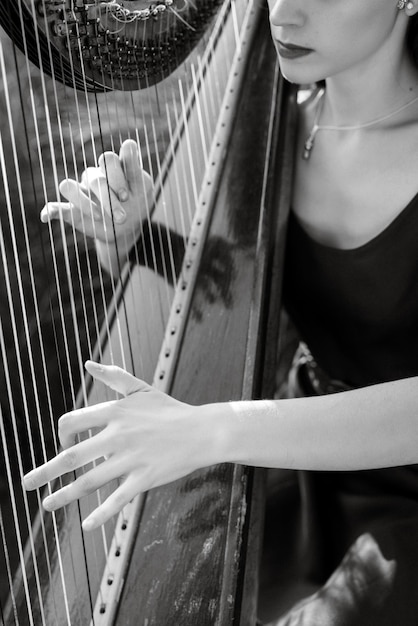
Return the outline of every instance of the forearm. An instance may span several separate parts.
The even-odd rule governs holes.
[[[418,463],[418,378],[416,377],[355,390],[320,397],[267,401],[233,402],[225,406],[224,418],[221,427],[222,432],[223,460],[257,466],[314,470],[356,470],[386,467]]]

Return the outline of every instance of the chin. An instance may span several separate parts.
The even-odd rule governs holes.
[[[292,61],[284,60],[279,57],[279,64],[281,72],[284,77],[288,82],[299,85],[313,84],[324,81],[326,77],[324,75],[318,68],[309,67],[309,65],[306,61],[300,60],[298,62]]]

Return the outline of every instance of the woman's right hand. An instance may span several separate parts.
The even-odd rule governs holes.
[[[99,158],[97,167],[88,167],[83,171],[80,182],[73,179],[66,179],[61,182],[59,188],[67,202],[49,202],[41,211],[41,220],[45,223],[53,219],[58,219],[61,215],[63,220],[87,236],[95,239],[97,244],[108,246],[114,244],[121,248],[125,255],[137,239],[142,222],[148,217],[153,201],[153,183],[149,174],[143,170],[137,143],[132,140],[126,140],[121,147],[119,155],[113,152],[105,152]]]

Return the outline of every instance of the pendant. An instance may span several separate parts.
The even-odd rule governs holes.
[[[309,160],[312,148],[313,148],[314,143],[313,138],[312,139],[310,135],[306,140],[304,144],[304,149],[302,155],[302,159],[307,160]]]
[[[311,131],[304,144],[304,149],[302,154],[302,158],[305,160],[309,160],[311,153],[312,150],[314,146],[314,143],[316,135],[319,129],[319,126],[315,123]]]

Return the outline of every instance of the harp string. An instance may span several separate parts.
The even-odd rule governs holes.
[[[97,104],[97,100],[96,99],[97,118],[99,122],[99,129],[100,127],[100,117]],[[122,365],[126,366],[126,361],[124,355],[122,351]],[[103,531],[103,542],[105,550],[106,552],[106,541],[105,536]],[[97,168],[97,156],[98,155],[94,154],[95,162]],[[98,503],[100,503],[100,493],[97,494]],[[80,276],[79,275],[80,282],[82,282],[82,278],[79,270]],[[84,397],[84,403],[87,403],[87,399],[88,398]],[[92,136],[92,142],[94,147],[94,139]],[[76,165],[76,160],[74,160],[74,165]],[[91,121],[91,117],[89,113],[89,118]],[[89,107],[87,107],[87,111],[89,111]],[[112,139],[112,144],[113,142],[113,137]],[[86,163],[83,164],[86,166]],[[117,112],[117,116],[118,118],[118,114]],[[81,358],[80,361],[81,363]]]
[[[99,571],[100,567],[99,562],[98,552],[102,550],[107,560],[109,552],[109,542],[103,527],[100,531],[101,538],[101,542],[94,542],[93,551],[93,557],[95,565],[95,569]],[[95,97],[95,111],[98,123],[100,139],[102,137],[101,122],[97,97]],[[99,263],[100,292],[104,294],[104,285],[103,274]],[[77,161],[73,147],[73,164],[76,175],[79,178],[77,170]],[[106,333],[110,336],[110,326],[107,314],[105,314]],[[96,495],[96,505],[101,504],[102,500],[100,490]],[[83,277],[78,264],[78,278],[81,285],[83,282]],[[126,368],[126,359],[123,349],[121,354],[122,360],[122,365]],[[87,405],[88,401],[85,389],[83,392],[83,404]],[[107,111],[109,111],[109,107],[106,96],[103,103]],[[116,102],[116,119],[120,119],[117,100]],[[89,107],[87,105],[88,116],[90,123],[90,128],[92,128],[91,121],[91,116]],[[94,163],[97,168],[98,162],[96,151],[94,152]],[[111,134],[111,147],[115,150],[115,142]],[[87,160],[84,155],[83,162],[83,166],[87,168]],[[91,140],[94,147],[94,138],[92,130],[91,133]],[[93,308],[96,321],[98,317],[94,305]],[[113,294],[115,290],[114,281],[111,281]],[[93,350],[90,344],[89,351],[91,357]],[[77,237],[75,237],[76,244],[75,249],[77,255]],[[99,602],[103,602],[100,596],[101,593],[99,589]],[[121,142],[121,131],[119,131],[119,139]],[[73,235],[75,235],[75,228],[73,223]],[[92,276],[89,270],[89,276],[90,282]],[[118,535],[118,529],[115,529],[115,535]],[[116,319],[116,326],[119,327],[119,323]],[[94,212],[91,205],[90,213]],[[82,128],[80,125],[80,134],[82,134]],[[96,322],[96,329],[98,332],[98,326]],[[112,363],[114,360],[110,354]],[[105,305],[103,310],[107,311]],[[117,124],[121,128],[122,124]],[[101,349],[100,346],[99,351],[100,356]],[[96,340],[99,335],[97,332]],[[93,198],[91,198],[92,203],[93,205]]]
[[[83,281],[80,263],[80,256],[78,252],[77,239],[75,238],[74,252],[76,259],[76,277],[70,275],[67,277],[72,286],[77,277],[80,287],[79,291],[82,303],[83,313],[85,326],[88,327],[87,316],[84,294],[84,288],[87,288],[89,282]],[[76,321],[76,304],[72,289],[71,288],[70,296],[71,307],[73,311],[72,318]],[[102,545],[101,549],[107,554],[107,547],[105,534],[102,531]],[[59,124],[60,131],[59,136],[61,142],[62,154],[65,155],[63,136],[61,125]],[[73,166],[76,171],[77,163],[73,143],[71,142],[71,146],[73,157]],[[81,347],[78,333],[76,331],[75,337],[79,354],[81,354]],[[67,238],[67,234],[63,226],[62,219],[60,219],[61,233],[63,239]],[[98,563],[96,543],[93,552],[93,558],[97,566]],[[87,333],[88,343],[88,353],[91,354],[92,346],[90,340],[89,333]],[[81,377],[82,385],[82,391],[85,401],[87,397],[83,379]],[[59,102],[58,101],[56,85],[54,80],[54,89],[55,103]],[[68,174],[65,157],[63,158],[64,170],[67,178]],[[66,595],[66,582],[64,579],[62,584],[64,596]],[[65,327],[64,337],[71,334]],[[95,320],[97,320],[97,316],[94,305],[93,310]],[[60,294],[60,285],[57,280],[57,289]],[[97,494],[97,500],[100,504],[100,494]],[[57,105],[57,116],[59,120],[59,109]],[[73,222],[73,235],[75,232],[75,227]],[[79,513],[79,519],[81,524],[81,513]],[[84,163],[86,163],[85,155],[83,154]],[[66,577],[72,573],[67,571]],[[81,358],[78,361],[81,367]],[[89,278],[91,278],[91,273],[89,270]],[[59,540],[55,541],[59,546]],[[89,603],[93,604],[92,598]],[[67,242],[66,247],[70,248]],[[60,302],[63,297],[60,295]],[[79,111],[79,105],[76,110]],[[86,570],[87,568],[87,560],[86,562]],[[64,321],[64,316],[61,317]],[[67,619],[70,619],[67,614]]]
[[[0,134],[1,164],[1,169],[5,183],[7,212],[9,222],[13,257],[14,262],[10,265],[16,269],[15,276],[17,283],[26,344],[28,348],[28,355],[31,375],[30,379],[33,384],[33,394],[35,405],[35,413],[39,422],[41,413],[31,348],[31,342],[28,319],[26,312],[26,301],[20,269],[18,247],[10,197],[7,192],[8,186],[3,141]],[[7,258],[2,229],[0,230],[3,266],[5,272],[6,288],[10,309],[10,316],[18,363],[23,398],[25,405],[26,424],[29,437],[31,457],[34,463],[35,458],[31,436],[31,425],[28,419],[29,414],[22,365],[20,357],[18,333],[16,324],[11,283],[8,271],[9,263]],[[3,78],[5,102],[10,128],[10,137],[13,159],[16,171],[19,171],[17,150],[13,132],[11,108],[8,89],[3,51],[0,46],[0,65]],[[28,235],[24,218],[22,221],[30,275],[30,284],[33,290],[36,313],[37,312],[36,301],[36,295],[31,257],[28,241]],[[23,196],[19,177],[17,177],[19,202],[22,211],[23,209]],[[45,453],[44,442],[42,437],[43,454]],[[7,360],[7,353],[3,352],[4,356]]]
[[[85,91],[85,99],[87,104],[86,111],[88,116],[91,139],[93,150],[93,155],[95,166],[98,167],[97,154],[95,148],[95,134],[93,129],[91,112],[87,95],[87,91]],[[97,120],[99,137],[102,138],[101,119],[97,98],[97,94],[95,94],[95,111]],[[74,92],[77,105],[78,118],[79,120],[80,134],[82,137],[83,131],[82,125],[80,122],[78,99],[78,93]],[[99,265],[99,275],[102,294],[104,291],[104,287],[103,274]],[[106,96],[104,96],[104,105],[109,115],[109,108]],[[74,154],[73,159],[74,168],[77,174],[77,160]],[[118,120],[119,118],[118,101],[116,99],[116,116]],[[85,155],[83,153],[83,164],[85,168],[88,164]],[[122,365],[126,367],[126,362],[124,354],[122,354]],[[113,150],[115,148],[114,143],[113,134],[110,135]],[[83,283],[83,278],[79,269],[79,277],[80,283]],[[68,33],[67,35],[67,45],[70,45]],[[109,334],[109,325],[106,318],[106,324]],[[114,293],[114,282],[111,281],[112,287]],[[91,279],[90,264],[89,266],[89,276]],[[94,307],[93,309],[96,319],[97,317]],[[123,124],[118,124],[119,128],[121,128]],[[80,145],[84,145],[83,139]],[[88,400],[84,397],[84,403]],[[77,242],[75,248],[77,251]],[[106,311],[106,306],[104,306],[104,310]],[[73,65],[71,64],[72,69],[73,71]],[[65,173],[68,177],[68,172]]]
[[[47,133],[48,146],[51,158],[49,164],[51,168],[55,194],[59,197],[59,177],[57,169],[57,148],[54,139],[54,130],[51,123],[50,102],[47,93],[45,74],[41,71],[39,75],[40,80],[43,110]],[[49,173],[45,172],[44,163],[38,124],[33,86],[29,64],[25,37],[23,36],[27,69],[27,76],[31,98],[34,125],[36,136],[36,146],[38,154],[38,163],[42,180],[44,203],[48,197],[48,186],[46,181]],[[62,150],[61,159],[65,166],[66,159],[63,148],[64,142],[60,117],[60,110],[55,81],[51,80],[51,84],[53,88],[53,103],[55,107],[57,128],[59,139],[59,146]],[[70,297],[69,304],[71,308],[74,331],[77,329],[75,310],[75,304],[72,286],[69,258],[66,245],[62,247],[67,275],[70,279],[68,285]],[[54,272],[59,302],[60,317],[61,323],[65,324],[64,306],[61,294],[57,259],[54,246],[52,246]],[[69,350],[67,338],[67,332],[64,326],[63,333],[65,344],[66,364],[70,363]],[[42,70],[42,60],[38,32],[35,30],[37,52]],[[70,376],[71,396],[73,404],[77,392]],[[78,355],[80,353],[80,347],[77,332],[74,332]],[[32,19],[36,20],[35,9],[35,3],[31,2]],[[61,235],[65,241],[64,227],[61,220]],[[19,4],[20,18],[23,25],[23,17],[21,4]]]
[[[86,403],[87,398],[83,384],[82,363],[83,361],[81,344],[76,322],[77,320],[77,305],[73,287],[76,278],[71,273],[69,259],[67,250],[68,246],[64,245],[64,255],[66,271],[68,279],[69,295],[68,301],[71,311],[71,326],[74,331],[73,336],[75,340],[77,356],[77,361],[80,368],[80,378],[82,382],[82,392]],[[45,105],[46,119],[48,133],[49,145],[52,157],[53,173],[56,194],[59,198],[58,179],[58,174],[55,165],[57,152],[55,148],[53,137],[53,131],[49,116],[48,103],[46,96],[47,91],[44,74],[41,71],[41,79]],[[64,166],[65,174],[68,176],[66,165],[64,141],[60,117],[60,109],[58,101],[57,85],[54,79],[52,81],[54,95],[53,100],[56,110],[58,133]],[[75,249],[77,274],[80,285],[83,283],[79,262],[79,258],[76,244]],[[62,319],[64,323],[63,332],[65,339],[67,358],[69,360],[68,342],[66,337],[70,334],[65,326],[65,319],[62,315]],[[70,378],[71,390],[74,406],[76,397],[75,390],[75,386],[72,380],[70,369]],[[60,216],[61,236],[66,240],[66,234],[63,225],[62,215]],[[103,548],[106,554],[106,540],[104,532],[102,530],[102,538]],[[61,303],[62,299],[59,283],[57,279],[57,291]],[[32,5],[33,19],[37,18],[34,13],[35,9],[33,2]],[[37,35],[38,54],[40,58],[39,39]],[[97,500],[100,505],[100,493],[97,493]],[[65,598],[65,582],[63,579],[63,590]],[[81,288],[79,293],[83,294],[83,288]],[[54,276],[58,276],[57,269]],[[84,298],[82,297],[82,302],[84,306]],[[97,563],[96,553],[94,557]]]
[[[172,258],[171,260],[171,265],[172,263]],[[158,163],[158,159],[157,160],[157,165]],[[173,269],[172,272],[173,274]],[[157,156],[158,157],[158,153]]]
[[[40,344],[42,355],[42,359],[44,365],[45,363],[45,359],[43,349],[43,343],[41,333],[40,332],[41,339]],[[36,307],[36,313],[38,326],[39,332],[40,330],[39,317],[38,310]],[[55,520],[54,519],[54,524],[55,534],[57,534],[55,522]],[[48,396],[49,406],[50,404],[50,399],[49,394],[48,392]],[[44,536],[45,536],[44,528],[42,531]],[[30,251],[28,246],[27,245],[28,253],[30,252]],[[41,434],[42,433],[42,429],[40,429]],[[45,364],[44,366],[44,372],[45,370]],[[60,564],[60,566],[62,572],[62,568]],[[50,410],[50,415],[52,415],[51,412]],[[49,567],[49,562],[48,564],[48,569]],[[60,561],[60,558],[57,559]],[[36,299],[35,297],[35,301],[36,303]],[[48,385],[47,387],[47,391],[48,389]],[[55,447],[56,449],[56,445],[55,443]],[[32,265],[29,266],[32,267]],[[54,433],[53,429],[52,430]]]
[[[32,440],[32,425],[29,419],[31,413],[27,404],[27,391],[20,352],[20,345],[13,301],[13,296],[11,282],[8,271],[9,265],[3,231],[0,225],[0,246],[3,265],[7,298],[10,309],[10,317],[19,373],[19,379],[25,410],[25,423],[32,463],[35,459],[35,452]],[[22,458],[18,424],[13,408],[13,399],[12,386],[8,368],[7,353],[5,345],[2,325],[0,325],[0,342],[3,361],[5,368],[5,378],[7,391],[11,409],[12,427],[20,477],[22,475],[24,464]],[[20,529],[16,503],[14,482],[11,476],[9,457],[4,439],[3,418],[2,420],[2,430],[3,448],[6,453],[5,457],[13,512],[13,520],[19,532],[17,534],[19,554],[23,567],[23,576],[26,598],[28,598],[29,588],[27,584],[27,578],[24,559],[22,563],[22,546],[20,538]],[[16,261],[17,252],[13,226],[13,218],[11,214],[11,204],[9,196],[6,192],[6,201],[13,242],[13,254],[15,263],[10,265],[17,268],[16,274],[18,281],[20,302],[28,346],[29,359],[31,356],[30,341],[27,335],[27,321],[21,277],[19,270],[19,265]],[[35,560],[35,576],[37,592],[40,598],[40,592],[41,588],[37,574],[36,561],[28,500],[26,493],[22,493],[26,518],[28,525],[30,546]],[[0,134],[0,155],[1,169],[7,192],[7,176],[2,136]],[[39,422],[40,416],[39,405],[32,360],[30,358],[34,396],[36,407],[36,415]],[[2,70],[4,59],[1,53]],[[38,506],[40,506],[40,499],[38,494]],[[41,437],[42,448],[44,442]]]
[[[25,304],[22,300],[22,310],[25,311]],[[27,409],[25,412],[26,416],[30,413]],[[2,66],[3,71],[3,75],[5,74],[4,69],[4,63]],[[9,120],[10,118],[10,114],[9,105],[8,107],[9,115]],[[23,394],[24,398],[26,397],[26,393],[24,391]],[[19,193],[21,197],[20,185],[19,186]],[[7,267],[6,262],[4,262],[4,267]],[[14,264],[18,267],[18,261]],[[11,132],[11,136],[13,139],[13,132]],[[35,377],[33,375],[32,380],[35,380]],[[18,167],[16,165],[16,171],[18,171]],[[34,299],[36,304],[36,294]],[[19,349],[17,349],[17,354],[19,354]],[[40,428],[40,431],[42,435],[42,428]],[[46,458],[45,451],[44,452],[44,458]],[[28,252],[30,256],[30,251],[28,248]],[[17,445],[17,449],[19,450],[19,445]],[[6,84],[7,86],[7,84],[6,80],[4,84]],[[29,529],[31,527],[30,523],[29,525]],[[37,399],[37,397],[35,394],[35,398]],[[12,312],[12,317],[13,315],[13,310]],[[13,489],[11,491],[13,494]],[[42,443],[43,443],[44,446],[44,440]],[[8,204],[10,205],[10,201]],[[41,340],[41,344],[42,346],[42,342]],[[23,380],[23,376],[21,379]],[[35,567],[35,571],[36,573],[36,569]],[[12,231],[13,233],[13,228]],[[64,587],[65,589],[65,584]],[[42,602],[41,605],[42,607]]]
[[[176,74],[175,78],[157,87],[147,89],[141,98],[130,94],[131,119],[128,117],[127,99],[112,98],[109,94],[88,94],[87,91],[74,92],[48,78],[48,84],[52,84],[52,101],[43,72],[40,76],[42,108],[47,113],[46,137],[41,136],[38,119],[43,114],[37,109],[31,75],[32,69],[26,61],[26,77],[32,110],[36,166],[33,169],[40,179],[43,202],[59,198],[59,180],[63,177],[79,177],[80,171],[92,162],[98,167],[97,139],[102,152],[106,143],[105,135],[114,151],[127,135],[136,139],[148,169],[157,182],[154,195],[145,211],[144,226],[139,235],[140,240],[145,237],[145,226],[150,230],[152,214],[157,241],[151,239],[148,246],[143,245],[135,249],[136,260],[151,271],[156,266],[166,235],[167,252],[160,260],[163,287],[159,291],[155,306],[155,316],[167,320],[179,271],[175,259],[175,244],[170,237],[170,229],[181,235],[183,252],[187,249],[187,240],[196,207],[199,202],[199,190],[204,171],[207,169],[214,121],[222,99],[220,82],[225,82],[225,71],[221,81],[212,80],[210,87],[203,86],[222,22],[227,10],[227,2],[216,21],[215,34],[210,37],[208,51],[199,56],[191,67],[191,76],[186,77],[183,69]],[[56,353],[64,352],[58,359],[63,372],[61,387],[70,386],[65,395],[70,409],[78,403],[77,388],[79,383],[82,385],[81,398],[86,405],[91,400],[83,375],[83,362],[86,352],[93,357],[96,350],[101,358],[129,367],[134,365],[136,372],[140,376],[142,367],[141,358],[129,353],[129,342],[122,337],[125,330],[140,334],[144,347],[151,341],[150,332],[143,329],[145,321],[134,316],[129,322],[125,318],[125,300],[134,300],[137,294],[133,293],[138,286],[145,294],[149,283],[131,267],[127,272],[136,277],[135,282],[128,282],[127,293],[122,294],[122,306],[115,311],[115,322],[109,316],[106,309],[109,292],[119,298],[116,283],[109,281],[97,261],[91,262],[92,256],[87,256],[87,281],[83,258],[84,238],[75,234],[75,223],[72,228],[66,227],[61,216],[58,225],[48,224],[51,251],[46,254],[45,273],[51,274],[55,284],[56,302],[50,302],[50,309],[59,309],[53,323],[57,323],[56,333],[61,335],[62,343],[56,341]],[[99,550],[94,539],[93,566],[86,563],[87,577],[89,578],[91,568],[99,569],[100,551],[109,552],[110,538],[104,529],[102,530]],[[186,147],[178,152],[179,137],[176,129],[176,120],[182,119]],[[35,428],[40,431],[43,449],[49,445],[40,414]],[[234,54],[235,46],[222,42],[226,66]],[[37,311],[35,326],[39,341],[43,345],[43,327],[40,313]],[[198,124],[189,129],[190,100],[197,111]],[[49,392],[50,373],[46,364],[48,357],[42,356],[44,383]],[[75,575],[61,566],[64,594],[68,578]],[[104,316],[106,347],[102,348],[101,318]],[[174,204],[183,208],[175,218],[169,208]],[[169,185],[164,184],[169,166],[174,171]],[[87,332],[79,333],[80,315],[79,307],[81,297],[81,321]],[[55,410],[48,409],[51,426],[54,426]],[[119,339],[116,342],[111,329],[118,328]],[[60,538],[57,528],[55,540],[59,552]],[[191,188],[183,181],[186,176],[193,182]],[[46,149],[49,153],[48,163],[43,163]],[[98,292],[101,306],[98,306],[96,297],[91,294]],[[87,154],[86,143],[89,142],[92,156]],[[90,290],[90,306],[84,291]],[[160,127],[165,126],[165,137],[161,137]],[[34,301],[38,299],[37,287],[34,287]],[[35,15],[35,3],[31,0],[32,13]],[[52,584],[55,570],[48,575]],[[144,101],[152,115],[145,113]],[[50,550],[45,539],[45,554]],[[68,623],[70,623],[69,609],[66,610]],[[138,248],[142,247],[143,254],[139,257]],[[24,407],[28,419],[30,408]],[[91,603],[93,606],[95,593],[93,589]],[[75,265],[69,255],[75,254]],[[60,237],[65,243],[60,250]],[[31,549],[36,564],[36,551]],[[90,317],[93,317],[92,331]]]
[[[30,255],[30,247],[28,244],[28,238],[25,226],[27,225],[24,218],[23,223],[25,234],[27,253],[29,261],[29,266],[31,273],[32,284],[34,286],[32,265]],[[40,425],[39,431],[42,443],[44,460],[46,459],[45,446],[45,442],[42,437],[43,433],[42,429],[42,425]],[[25,324],[27,343],[30,348],[30,340],[29,333],[27,329],[27,318],[24,316]],[[34,291],[34,297],[35,307],[39,330],[40,332],[39,316],[36,304],[37,302],[36,294]],[[29,361],[30,359],[32,373],[31,380],[35,381],[36,379],[33,372],[33,364],[30,349],[29,350]],[[13,140],[12,143],[14,149],[15,167],[17,173],[19,171],[17,163],[16,152]],[[21,188],[19,178],[18,178],[21,209],[23,206]],[[23,294],[21,297],[21,307],[22,311],[26,311],[25,303],[23,300]],[[35,400],[38,410],[38,420],[39,418],[39,413],[38,398],[35,389]],[[9,102],[7,98],[9,119],[11,119]],[[8,203],[9,209],[9,215],[12,215],[10,208],[11,203],[9,199]],[[15,266],[19,268],[18,260],[15,259]],[[41,335],[40,345],[42,350],[43,343]],[[2,65],[3,74],[5,76],[4,63]],[[44,370],[46,372],[44,356],[43,358]],[[23,394],[26,402],[26,394],[25,390]],[[29,414],[29,410],[25,410],[25,415]],[[11,127],[11,135],[13,139],[13,130]],[[12,227],[12,232],[14,236],[15,231]],[[4,82],[7,88],[7,79]],[[16,245],[14,241],[14,248],[16,251]],[[6,173],[3,178],[6,179]],[[6,262],[4,262],[4,266],[6,267]],[[21,285],[21,279],[18,284]],[[45,381],[47,377],[45,373]],[[9,219],[12,223],[12,218]],[[22,287],[21,289],[21,294],[22,294]],[[18,348],[17,353],[19,354]]]
[[[80,177],[73,134],[74,129],[79,134],[80,138],[79,142],[82,155],[81,163],[84,168],[88,166],[88,161],[85,150],[84,130],[82,121],[81,110],[79,99],[83,94],[86,105],[85,108],[87,115],[87,126],[90,136],[90,140],[94,139],[92,115],[90,109],[87,92],[83,92],[73,91],[76,120],[78,126],[73,124],[69,114],[71,107],[69,100],[69,89],[62,89],[66,103],[68,133],[71,149],[72,166],[74,170],[76,178]],[[88,277],[88,281],[83,281],[83,275],[81,267],[79,250],[78,250],[76,230],[75,225],[73,220],[72,225],[72,236],[75,243],[74,248],[77,259],[77,268],[79,284],[84,286],[85,288],[89,287],[92,295],[94,281],[90,257],[86,255],[86,261]],[[90,333],[86,334],[88,345],[88,352],[90,356],[93,352],[93,341],[99,336],[100,330],[100,324],[96,306],[92,306],[92,310],[94,318],[94,335],[91,340]],[[103,309],[105,313],[105,320],[106,328],[108,329],[107,311],[104,296],[105,291],[103,273],[100,264],[98,267],[98,275],[100,286],[99,292],[102,296]],[[88,326],[86,305],[84,295],[84,289],[80,288],[80,294],[83,302],[84,316],[86,327]],[[69,172],[65,156],[63,160],[65,178],[69,178]],[[94,162],[97,164],[97,158],[94,141],[92,141]],[[89,247],[85,235],[83,239],[85,247]],[[83,396],[86,401],[86,392],[83,384]],[[62,145],[62,154],[65,155],[65,149]],[[54,88],[56,90],[56,82],[53,78]],[[65,232],[66,244],[68,246],[67,236]],[[113,292],[115,284],[111,283]],[[96,102],[96,112],[98,112],[98,106]],[[84,214],[80,217],[84,222]],[[71,62],[72,73],[74,71],[73,66]],[[61,131],[60,138],[64,137]],[[105,101],[106,109],[108,103]]]
[[[10,590],[10,596],[14,618],[18,623],[17,607],[12,585],[13,579],[13,568],[10,557],[2,511],[2,507],[0,504],[0,532],[6,570],[7,580]],[[3,416],[0,408],[0,438],[4,448],[5,444]],[[4,623],[4,617],[3,608],[0,602],[0,618]],[[8,473],[10,470],[10,464],[8,464]]]

